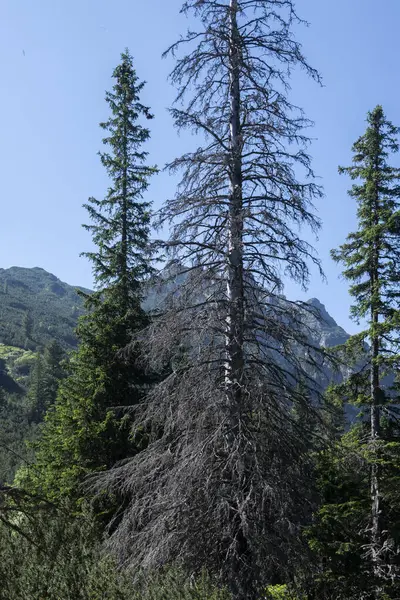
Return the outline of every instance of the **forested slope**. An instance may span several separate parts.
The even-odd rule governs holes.
[[[83,302],[75,287],[62,282],[55,276],[38,267],[32,268],[12,267],[7,269],[0,269],[0,343],[10,346],[35,350],[55,340],[67,350],[76,347],[77,341],[74,331],[76,326],[78,317],[83,313]]]

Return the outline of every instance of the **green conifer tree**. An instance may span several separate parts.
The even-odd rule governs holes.
[[[358,229],[348,235],[346,243],[332,253],[333,258],[344,265],[344,278],[351,283],[350,293],[355,300],[350,312],[356,321],[365,323],[364,331],[350,338],[346,345],[346,356],[352,356],[358,367],[350,378],[335,390],[344,399],[360,406],[362,419],[333,449],[323,454],[320,460],[321,490],[324,501],[313,530],[312,543],[323,563],[321,580],[326,588],[326,594],[318,597],[329,598],[398,598],[400,532],[397,523],[400,505],[400,495],[398,491],[398,468],[400,461],[400,434],[395,415],[398,392],[391,382],[400,362],[399,311],[400,291],[398,267],[400,259],[400,170],[390,165],[388,156],[399,151],[397,139],[399,130],[387,120],[381,106],[377,106],[367,117],[368,128],[353,146],[353,166],[338,169],[356,181],[348,194],[358,203]],[[367,410],[370,418],[366,421],[363,415]]]
[[[65,376],[65,370],[63,364],[63,360],[65,357],[65,352],[57,342],[53,341],[45,348],[44,353],[38,352],[35,361],[30,378],[28,397],[29,420],[37,424],[42,422],[48,409],[55,403],[59,386],[61,381]]]
[[[28,348],[32,345],[33,325],[34,327],[33,319],[32,315],[30,311],[28,311],[24,314],[22,322],[23,334],[25,341],[25,347]]]
[[[125,310],[132,308],[132,304],[137,306],[140,299],[138,292],[140,282],[149,275],[149,261],[148,244],[150,221],[150,203],[143,201],[143,194],[147,190],[150,179],[157,169],[145,164],[148,154],[141,148],[150,136],[150,131],[137,122],[140,117],[153,118],[149,108],[140,103],[140,94],[144,86],[144,82],[140,82],[133,67],[132,58],[127,50],[121,56],[121,64],[115,69],[113,76],[116,82],[112,92],[106,92],[106,100],[112,113],[109,119],[99,125],[109,134],[102,140],[110,151],[100,153],[101,160],[112,182],[107,194],[103,200],[89,199],[89,204],[85,205],[93,224],[83,226],[91,232],[97,251],[82,253],[92,261],[96,284],[100,287],[104,286],[114,294],[118,293],[118,302],[122,303]]]
[[[131,55],[126,51],[121,57],[121,62],[112,75],[115,81],[112,93],[107,91],[106,100],[111,110],[111,117],[100,125],[108,134],[103,141],[109,151],[99,154],[112,183],[104,200],[99,201],[92,198],[86,206],[93,224],[85,226],[92,234],[96,250],[85,254],[93,262],[96,290],[92,295],[85,295],[87,314],[81,318],[77,331],[80,342],[79,350],[71,357],[68,376],[61,387],[54,409],[49,412],[38,448],[36,469],[29,474],[21,474],[33,488],[53,498],[67,495],[77,498],[82,492],[80,484],[85,475],[111,466],[137,451],[137,443],[131,440],[131,419],[123,408],[133,405],[143,397],[147,377],[136,363],[133,351],[128,359],[120,353],[130,342],[133,334],[145,326],[148,318],[141,307],[142,285],[151,273],[149,250],[150,204],[142,199],[151,177],[156,171],[155,167],[145,166],[147,154],[141,147],[149,139],[150,131],[139,123],[141,118],[152,119],[151,111],[140,102],[139,96],[144,84],[140,83],[133,67]]]
[[[42,353],[37,352],[34,364],[30,376],[30,381],[28,395],[29,417],[32,422],[39,423],[43,418],[48,407],[46,397],[45,399],[44,380],[44,364]]]

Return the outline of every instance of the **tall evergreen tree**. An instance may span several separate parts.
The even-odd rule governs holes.
[[[391,405],[398,395],[385,384],[385,375],[393,374],[400,365],[399,307],[400,295],[400,279],[398,269],[400,258],[400,169],[390,165],[388,156],[399,151],[397,138],[399,129],[386,119],[382,107],[378,105],[367,117],[368,126],[365,134],[356,141],[353,147],[353,166],[339,169],[356,181],[348,194],[358,202],[358,230],[349,234],[345,244],[331,254],[335,260],[344,264],[344,277],[351,283],[350,292],[355,301],[350,313],[357,320],[366,320],[365,330],[351,338],[348,344],[351,349],[358,348],[362,356],[365,341],[369,344],[369,357],[366,367],[351,378],[349,384],[356,383],[360,401],[369,406],[370,414],[369,443],[371,500],[372,504],[370,518],[370,559],[376,581],[390,577],[393,572],[393,542],[390,538],[391,534],[383,525],[386,511],[390,511],[383,494],[381,476],[385,453],[385,442],[382,430],[382,415],[392,419]],[[378,582],[375,597],[380,597],[380,586]]]
[[[79,350],[70,358],[70,374],[61,387],[56,404],[47,416],[41,439],[38,445],[36,470],[27,475],[32,487],[55,497],[62,495],[77,496],[83,492],[78,485],[86,474],[100,469],[109,468],[117,461],[133,454],[137,447],[130,437],[130,419],[123,409],[142,398],[147,380],[142,370],[133,364],[134,357],[124,358],[120,353],[130,342],[133,332],[140,330],[148,321],[141,307],[142,285],[150,274],[149,251],[150,204],[142,198],[156,169],[146,165],[147,154],[142,147],[149,137],[149,130],[140,123],[140,118],[151,119],[152,115],[147,107],[141,104],[139,97],[144,84],[139,82],[131,57],[127,51],[121,55],[121,62],[113,73],[115,84],[112,92],[107,92],[106,100],[111,110],[111,117],[100,126],[109,134],[102,140],[109,151],[99,154],[112,183],[104,200],[91,198],[87,208],[93,224],[84,226],[91,232],[96,249],[86,255],[92,262],[97,290],[92,294],[85,295],[88,314],[81,318],[77,331],[80,342]]]
[[[192,570],[206,565],[228,584],[235,600],[256,598],[261,585],[277,580],[303,553],[298,529],[309,508],[309,473],[305,457],[310,419],[300,421],[289,414],[293,402],[303,405],[305,414],[310,414],[311,379],[303,362],[314,362],[315,354],[308,341],[302,308],[282,296],[284,273],[306,287],[309,275],[308,260],[319,264],[310,246],[299,237],[297,226],[319,227],[311,203],[322,194],[313,179],[303,128],[310,123],[286,96],[291,71],[300,66],[317,81],[319,75],[307,64],[291,27],[299,21],[292,2],[275,0],[187,0],[181,11],[199,17],[199,31],[191,31],[169,50],[179,56],[171,78],[178,88],[178,100],[172,113],[178,128],[188,128],[199,134],[199,148],[176,159],[170,168],[184,172],[176,197],[167,201],[160,214],[160,224],[173,224],[171,239],[164,245],[173,261],[160,280],[166,291],[162,314],[148,333],[150,351],[160,364],[169,357],[176,368],[154,391],[141,412],[141,425],[152,424],[151,443],[139,456],[106,476],[132,500],[112,540],[125,559],[146,567],[180,559]],[[300,363],[298,347],[309,346],[305,361]],[[176,357],[176,348],[185,348],[184,359]],[[309,181],[298,179],[303,168]]]
[[[65,376],[65,371],[62,363],[65,357],[65,352],[57,342],[53,341],[45,348],[44,353],[38,352],[36,358],[31,374],[28,394],[29,420],[37,424],[42,422],[48,409],[55,403],[59,386],[61,381]]]
[[[23,333],[25,340],[25,345],[27,348],[32,344],[33,326],[34,325],[32,315],[30,311],[27,311],[24,315],[22,322]]]
[[[44,380],[44,370],[43,357],[41,353],[37,352],[30,376],[28,399],[30,418],[31,422],[39,423],[43,418],[46,411],[49,406],[46,396]]]
[[[47,369],[51,377],[55,380],[60,380],[64,377],[65,371],[63,363],[66,357],[65,351],[63,349],[57,341],[53,339],[46,347],[44,351],[44,357]]]
[[[140,102],[140,94],[145,84],[139,80],[133,67],[132,58],[127,50],[121,56],[121,63],[113,73],[115,84],[112,92],[106,92],[106,100],[112,113],[109,119],[99,125],[108,133],[103,140],[109,151],[100,153],[101,160],[112,182],[107,194],[103,200],[90,199],[85,206],[93,223],[84,227],[91,232],[93,241],[96,247],[96,251],[83,253],[92,261],[96,285],[101,289],[113,290],[125,310],[132,310],[132,304],[140,302],[139,284],[150,274],[149,259],[149,251],[150,203],[143,200],[143,194],[147,190],[151,176],[156,172],[156,168],[145,164],[148,154],[141,146],[150,138],[150,130],[137,122],[140,117],[153,119],[150,109]]]

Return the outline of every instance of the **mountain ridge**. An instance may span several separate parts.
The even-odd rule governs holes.
[[[32,350],[36,350],[55,339],[67,350],[74,349],[78,343],[74,331],[79,317],[84,311],[82,297],[78,294],[77,290],[90,293],[88,289],[78,286],[72,286],[62,281],[56,276],[39,267],[30,268],[14,266],[6,269],[0,268],[0,342],[6,345]]]
[[[14,311],[14,317],[18,317],[20,330],[22,327],[21,318],[25,312],[39,313],[44,317],[43,311],[36,306],[39,301],[43,303],[41,307],[50,310],[49,318],[35,325],[40,338],[46,336],[44,329],[47,322],[58,315],[65,324],[68,332],[64,338],[60,331],[50,329],[47,338],[56,339],[68,349],[76,347],[76,339],[73,334],[79,315],[84,312],[82,299],[77,292],[77,289],[86,293],[92,293],[89,289],[82,286],[72,285],[62,281],[55,275],[40,267],[23,267],[13,266],[6,269],[0,267],[0,343],[12,345],[24,348],[26,340],[21,340],[24,336],[22,331],[19,336],[20,343],[11,343],[14,341],[7,338],[1,328],[5,309]],[[304,303],[316,310],[310,316],[312,326],[317,336],[319,345],[330,347],[344,343],[351,336],[335,320],[330,314],[323,303],[317,297],[312,297]]]

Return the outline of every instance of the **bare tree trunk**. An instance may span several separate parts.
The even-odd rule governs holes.
[[[376,335],[372,342],[371,355],[372,360],[371,371],[371,398],[370,421],[370,444],[373,455],[373,462],[371,468],[371,499],[372,503],[371,510],[371,552],[373,568],[375,577],[379,578],[380,574],[380,561],[379,551],[381,544],[381,517],[379,475],[379,466],[377,463],[377,447],[380,430],[380,418],[379,395],[380,388],[379,373],[379,367],[376,361],[379,353],[379,341]],[[375,326],[378,322],[378,313],[373,309],[372,312],[372,321]],[[379,598],[379,591],[377,588],[375,597]]]
[[[296,384],[307,374],[299,359],[297,345],[310,347],[302,308],[280,298],[282,264],[294,280],[308,284],[308,259],[319,264],[311,248],[290,226],[295,221],[317,230],[320,224],[311,211],[312,200],[322,193],[314,182],[302,128],[310,124],[283,94],[292,70],[300,65],[318,81],[318,74],[307,64],[291,31],[291,24],[298,21],[291,2],[250,0],[185,0],[182,11],[200,17],[201,32],[189,32],[166,52],[180,55],[170,77],[179,90],[172,113],[177,126],[206,133],[202,146],[175,159],[169,167],[184,172],[175,197],[166,201],[158,216],[158,225],[173,224],[169,241],[162,245],[180,265],[181,282],[174,281],[176,273],[166,274],[167,297],[159,305],[163,312],[150,328],[145,353],[157,371],[175,360],[174,349],[178,343],[188,347],[188,363],[156,386],[138,411],[138,423],[151,423],[152,437],[148,447],[129,463],[127,474],[113,480],[127,491],[135,481],[131,504],[114,539],[119,551],[130,555],[131,565],[150,567],[179,560],[190,571],[205,567],[230,589],[234,600],[255,600],[268,581],[284,574],[305,549],[296,531],[309,515],[311,494],[301,473],[310,473],[305,441],[290,413],[291,401],[309,406],[309,400]],[[295,174],[301,170],[311,177],[311,182],[299,183]],[[296,140],[301,150],[282,152]],[[190,99],[186,106],[180,102],[189,93]]]
[[[229,239],[227,270],[228,277],[227,286],[228,313],[227,320],[226,343],[227,358],[226,369],[226,386],[230,401],[240,402],[241,388],[244,360],[243,354],[244,324],[243,281],[243,214],[241,145],[240,122],[240,48],[238,42],[237,11],[237,0],[230,0],[230,90],[230,160],[230,176]]]
[[[237,451],[236,461],[239,466],[238,471],[242,473],[246,471],[245,458],[242,454],[241,441],[241,415],[243,410],[244,364],[244,297],[243,274],[243,205],[242,182],[242,157],[240,89],[240,41],[237,21],[238,5],[237,0],[230,0],[229,58],[230,136],[230,152],[229,171],[230,187],[228,233],[227,282],[227,294],[226,363],[225,382],[227,409],[227,428],[226,432],[227,452]],[[237,502],[231,497],[230,517],[234,539],[234,546],[228,570],[233,600],[245,600],[251,597],[252,582],[247,580],[246,575],[248,558],[248,545],[243,527],[243,515]]]
[[[379,466],[377,462],[378,442],[380,434],[380,376],[378,360],[380,349],[380,342],[377,330],[379,319],[379,314],[378,303],[380,298],[378,265],[379,263],[379,240],[375,238],[374,242],[373,259],[374,263],[371,275],[371,286],[372,290],[371,299],[371,320],[374,332],[371,345],[371,366],[370,389],[371,398],[370,419],[370,443],[373,459],[371,470],[371,555],[374,574],[378,581],[381,574],[380,564],[382,559],[380,555],[381,541],[381,508],[380,503]],[[376,190],[374,212],[374,226],[378,226],[378,219],[379,199],[378,190]],[[375,591],[375,597],[380,598],[380,586],[377,584]]]

